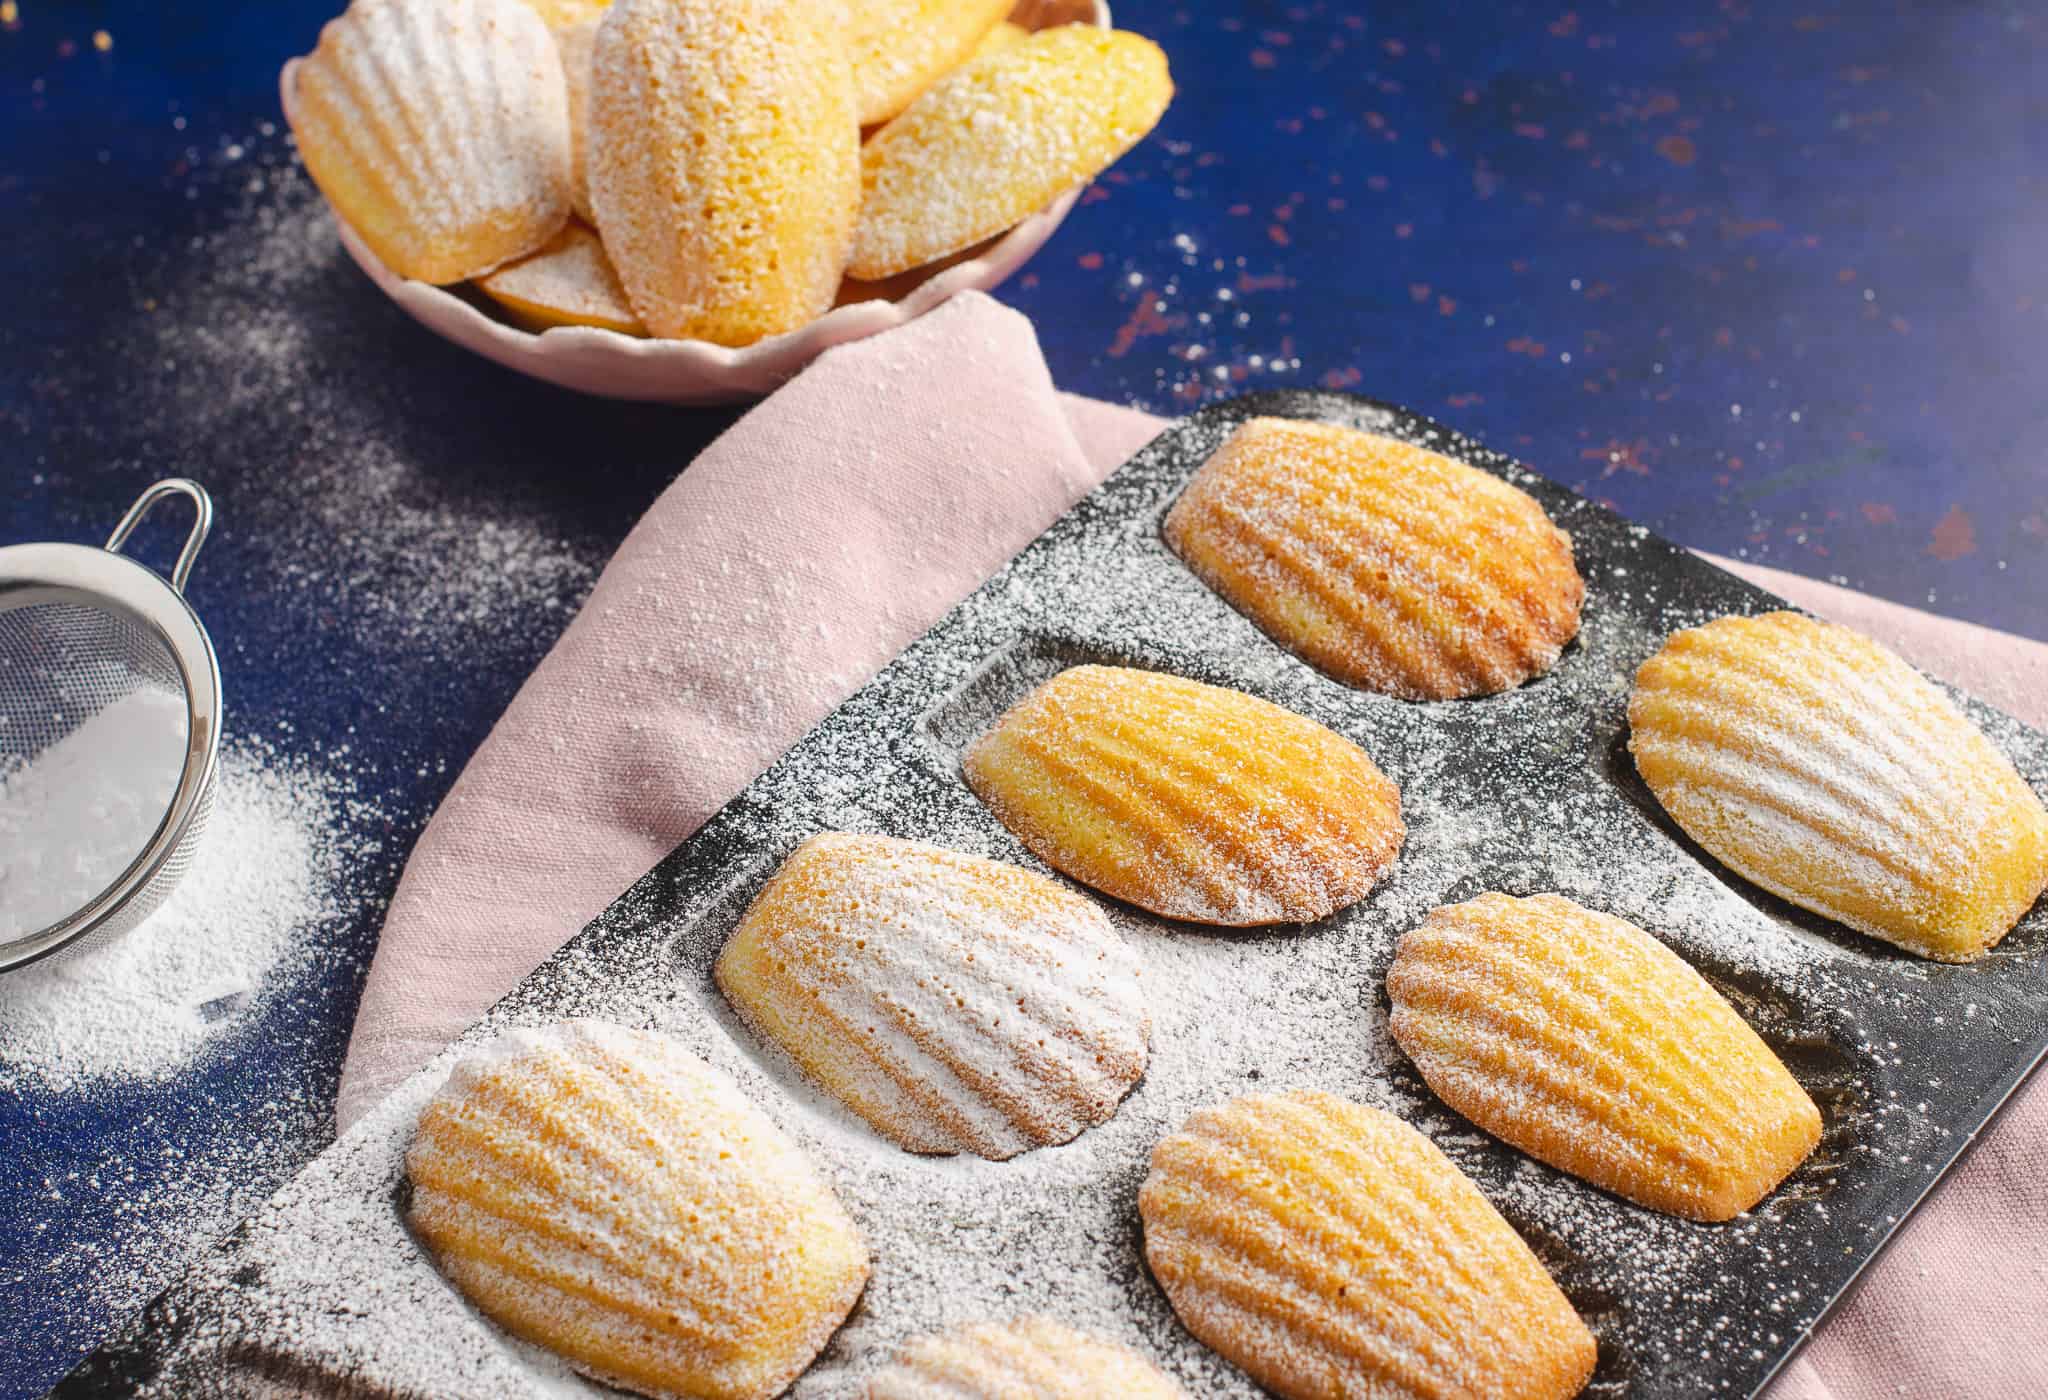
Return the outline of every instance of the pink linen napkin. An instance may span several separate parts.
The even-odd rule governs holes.
[[[423,833],[398,889],[372,966],[343,1077],[337,1116],[343,1129],[474,1020],[839,703],[1162,427],[1154,417],[1057,392],[1027,320],[981,294],[967,294],[895,332],[832,350],[719,439],[665,492],[618,550],[585,607],[513,701]],[[2048,1299],[2048,1080],[2027,1090],[1898,1240],[1886,1258],[1771,1392],[1775,1400],[1856,1400],[1879,1396],[2048,1395],[2048,1358],[2033,1340]],[[2036,724],[2048,725],[2048,647],[1769,570],[1728,564],[1754,582],[1886,641],[1917,662]],[[1989,1267],[1979,1240],[1998,1241],[1997,1268]]]

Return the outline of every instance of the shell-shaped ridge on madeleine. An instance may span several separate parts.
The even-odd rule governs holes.
[[[662,1035],[584,1020],[508,1032],[461,1061],[422,1112],[405,1161],[412,1188],[408,1222],[443,1274],[489,1318],[601,1381],[649,1396],[768,1400],[806,1368],[856,1302],[869,1273],[867,1251],[851,1218],[800,1149],[725,1076]]]
[[[1732,871],[1797,905],[1927,958],[1953,962],[1973,961],[2001,940],[2048,886],[2048,810],[2012,764],[1946,696],[1893,652],[1849,629],[1789,611],[1724,619],[1676,633],[1639,669],[1629,703],[1630,749],[1642,778],[1678,826]]]
[[[1199,1111],[1156,1147],[1139,1198],[1147,1264],[1191,1334],[1286,1400],[1347,1396],[1424,1400],[1453,1396],[1562,1400],[1579,1392],[1595,1367],[1595,1341],[1535,1255],[1452,1162],[1420,1133],[1391,1115],[1324,1092],[1248,1096]]]
[[[1502,692],[1548,671],[1577,632],[1584,591],[1570,539],[1528,493],[1484,471],[1399,439],[1326,423],[1257,417],[1240,425],[1197,473],[1165,518],[1164,537],[1194,573],[1261,628],[1319,669],[1347,684],[1408,699],[1448,699]]]
[[[862,194],[859,223],[847,271],[853,278],[875,282],[935,261],[1008,229],[1109,167],[1155,127],[1174,93],[1163,50],[1142,36],[1071,23],[1046,29],[983,54],[941,79],[867,142],[862,151]]]
[[[968,749],[965,779],[998,818],[1039,858],[1084,884],[1165,917],[1226,927],[1318,920],[1362,898],[1393,865],[1405,837],[1398,789],[1356,744],[1307,718],[1249,695],[1163,673],[1085,664],[1060,673],[1015,705]]]
[[[1184,1391],[1153,1364],[1128,1347],[1095,1337],[1047,1317],[1032,1316],[1005,1323],[976,1323],[914,1340],[868,1382],[864,1400],[1184,1400]]]
[[[1698,972],[1640,927],[1553,894],[1521,898],[1491,892],[1466,903],[1438,908],[1402,939],[1388,975],[1392,1034],[1439,1098],[1486,1131],[1550,1165],[1653,1209],[1703,1221],[1724,1221],[1754,1206],[1814,1150],[1823,1126],[1815,1104],[1752,1028]]]
[[[593,47],[585,156],[590,205],[600,234],[640,319],[655,336],[742,346],[801,327],[831,308],[847,258],[860,199],[861,157],[845,34],[821,0],[615,0],[599,26]]]
[[[911,1152],[1005,1159],[1032,1148],[1063,1143],[1111,1117],[1147,1067],[1150,1027],[1136,959],[1095,903],[1044,875],[945,848],[881,836],[827,833],[803,842],[759,894],[716,962],[717,983],[746,1023],[884,1136]]]
[[[561,229],[571,210],[569,125],[564,77],[554,41],[536,13],[518,0],[360,0],[323,29],[318,47],[298,67],[293,107],[295,136],[309,172],[336,212],[394,273],[443,285],[477,275],[541,247]]]

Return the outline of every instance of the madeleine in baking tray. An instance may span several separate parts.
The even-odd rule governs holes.
[[[540,248],[561,229],[571,211],[569,134],[565,87],[556,45],[536,13],[518,0],[359,0],[322,30],[319,45],[297,70],[293,116],[295,137],[308,171],[331,205],[386,266],[401,276],[439,284],[470,278]]]
[[[1814,1149],[1823,1127],[1814,1103],[1745,1021],[1700,975],[1653,937],[1624,920],[1592,911],[1556,894],[1522,898],[1491,892],[1464,904],[1441,907],[1402,939],[1388,976],[1392,1034],[1442,1101],[1487,1131],[1548,1164],[1653,1209],[1707,1222],[1726,1220],[1754,1206]]]
[[[1102,1340],[1045,1317],[1027,1317],[1011,1322],[974,1324],[913,1341],[867,1383],[866,1400],[1184,1400],[1184,1391],[1150,1362],[1127,1347]]]
[[[743,346],[804,325],[831,307],[848,255],[860,200],[861,160],[851,72],[842,24],[823,0],[615,0],[599,26],[592,55],[586,161],[590,205],[600,234],[640,319],[657,336]]]
[[[970,1152],[999,1161],[1038,1146],[1063,1143],[1110,1117],[1146,1070],[1150,1026],[1135,959],[1095,903],[1043,875],[939,847],[879,836],[827,833],[801,844],[761,892],[716,961],[716,980],[727,998],[756,1034],[782,1048],[815,1080],[882,1134],[909,1151],[939,1154]]]
[[[1527,493],[1489,474],[1398,439],[1322,423],[1260,417],[1243,423],[1199,471],[1166,517],[1164,537],[1196,574],[1259,626],[1323,671],[1351,685],[1408,699],[1437,700],[1502,692],[1546,672],[1578,630],[1584,584],[1575,566],[1571,540]]]
[[[1049,864],[1087,885],[1168,918],[1230,927],[1317,920],[1362,898],[1392,866],[1405,837],[1398,790],[1359,747],[1319,724],[1255,697],[1161,673],[1085,664],[1060,673],[1017,704],[971,746],[963,764],[968,784],[1025,845]]]
[[[591,1021],[569,1021],[535,1031],[513,1030],[460,1063],[422,1113],[405,1161],[413,1195],[407,1220],[445,1275],[488,1317],[600,1381],[650,1396],[759,1400],[778,1394],[810,1363],[855,1303],[870,1271],[865,1247],[850,1217],[799,1149],[725,1077],[664,1036]]]
[[[1454,1164],[1421,1134],[1391,1115],[1325,1092],[1246,1097],[1199,1111],[1155,1149],[1139,1198],[1147,1263],[1190,1333],[1286,1400],[1349,1396],[1410,1400],[1468,1397],[1562,1400],[1580,1391],[1595,1367],[1595,1341],[1535,1255]]]
[[[1975,960],[2002,939],[2048,885],[2048,811],[2011,764],[1941,692],[1888,649],[1846,628],[1787,611],[1755,617],[1728,617],[1676,634],[1639,669],[1629,703],[1630,749],[1648,787],[1677,824],[1731,870],[1791,902],[1925,957],[1953,963]]]

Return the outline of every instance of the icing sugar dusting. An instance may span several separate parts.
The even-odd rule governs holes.
[[[536,613],[570,614],[562,600],[581,598],[599,566],[540,504],[443,483],[455,467],[413,447],[405,434],[380,431],[364,421],[365,385],[344,378],[321,337],[327,329],[303,310],[334,296],[337,275],[355,292],[360,280],[336,239],[332,216],[300,166],[272,147],[258,146],[267,163],[246,184],[248,208],[217,232],[193,239],[186,268],[197,269],[167,291],[155,314],[142,323],[153,362],[195,389],[179,404],[181,430],[193,441],[248,441],[256,419],[277,451],[261,479],[234,496],[232,520],[245,528],[272,586],[293,591],[307,617],[346,616],[385,647],[430,658],[486,643],[525,651]],[[396,409],[434,412],[431,392]]]
[[[0,943],[32,934],[73,914],[114,882],[154,836],[174,798],[186,750],[186,709],[181,697],[146,687],[133,691],[98,711],[31,759],[0,763]]]
[[[1624,711],[1631,675],[1670,630],[1764,600],[1663,553],[1641,533],[1512,472],[1577,540],[1590,598],[1580,635],[1545,678],[1482,701],[1411,705],[1341,687],[1289,655],[1190,575],[1157,534],[1172,493],[1232,425],[1222,412],[1195,419],[1112,480],[792,750],[437,1062],[399,1088],[175,1293],[181,1336],[138,1343],[156,1371],[142,1393],[177,1394],[181,1378],[217,1381],[252,1352],[303,1389],[362,1382],[402,1394],[540,1396],[574,1392],[567,1368],[462,1307],[402,1221],[403,1159],[421,1109],[461,1057],[509,1027],[584,1016],[660,1031],[730,1076],[817,1164],[866,1235],[875,1267],[862,1301],[791,1394],[843,1400],[914,1335],[1033,1312],[1078,1325],[1149,1357],[1193,1395],[1253,1398],[1248,1378],[1192,1340],[1145,1269],[1135,1202],[1154,1146],[1200,1109],[1248,1092],[1322,1089],[1396,1114],[1436,1142],[1528,1243],[1602,1342],[1601,1396],[1638,1383],[1699,1394],[1735,1391],[1811,1327],[1839,1285],[1896,1220],[1902,1192],[1930,1178],[1974,1125],[1945,1076],[2000,1073],[2000,1050],[2035,1043],[2041,995],[2011,943],[1970,974],[1965,1011],[1950,969],[1923,966],[1786,910],[1705,860],[1670,826],[1627,759]],[[1356,905],[1313,925],[1217,934],[1116,905],[1104,909],[1142,967],[1154,1041],[1146,1076],[1110,1119],[1068,1143],[997,1161],[907,1155],[765,1051],[716,989],[714,960],[785,856],[819,831],[876,832],[1033,867],[1029,854],[960,780],[962,756],[1005,710],[1058,671],[1086,662],[1163,670],[1252,693],[1357,743],[1401,789],[1409,836],[1387,877]],[[1433,908],[1487,891],[1558,894],[1649,929],[1733,1003],[1822,1108],[1822,1145],[1758,1209],[1710,1227],[1636,1208],[1503,1147],[1434,1098],[1391,1040],[1384,980],[1397,941]],[[1388,416],[1346,401],[1309,397],[1301,410],[1384,431]],[[1986,724],[2038,783],[2045,760],[2015,727]],[[1930,1024],[1977,1059],[1919,1059]]]
[[[881,1133],[914,1152],[974,1152],[997,1160],[1069,1139],[1111,1115],[1145,1070],[1149,1026],[1136,960],[1094,903],[1035,873],[918,843],[833,833],[814,837],[794,852],[751,909],[717,963],[718,982],[748,1025],[830,1086]]]
[[[35,1083],[63,1092],[102,1078],[163,1079],[190,1065],[229,1020],[290,973],[293,961],[310,953],[300,939],[320,923],[341,913],[335,892],[344,855],[333,836],[340,794],[334,780],[303,764],[271,760],[246,744],[222,753],[209,823],[180,883],[160,907],[125,937],[89,952],[39,963],[0,978],[0,1088]]]

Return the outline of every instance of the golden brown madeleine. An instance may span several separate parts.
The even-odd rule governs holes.
[[[610,0],[522,0],[535,11],[550,28],[556,29],[599,20],[609,5]]]
[[[360,0],[322,30],[319,46],[298,68],[293,104],[293,127],[307,169],[336,212],[389,268],[403,276],[441,285],[472,277],[541,247],[560,230],[570,213],[569,140],[564,81],[554,42],[535,13],[517,0]]]
[[[2048,810],[2010,763],[1944,695],[1895,654],[1849,629],[1789,612],[1727,618],[1676,634],[1639,670],[1629,704],[1630,748],[1643,779],[1676,823],[1728,868],[1793,903],[1926,957],[1951,962],[1973,961],[2002,939],[2048,885]]]
[[[478,288],[508,310],[523,325],[537,331],[566,326],[586,326],[645,336],[595,232],[572,220],[544,249],[476,280]]]
[[[1504,691],[1546,672],[1577,631],[1585,586],[1575,567],[1571,540],[1527,493],[1489,474],[1398,439],[1322,423],[1259,417],[1242,424],[1200,470],[1166,517],[1164,537],[1199,577],[1276,639],[1328,674],[1348,684],[1409,699],[1448,699]]]
[[[846,261],[860,198],[860,147],[843,29],[820,0],[618,0],[603,17],[594,46],[586,159],[592,207],[600,234],[640,319],[655,335],[741,346],[800,327],[830,308]]]
[[[571,196],[576,216],[594,226],[595,220],[589,199],[587,153],[591,67],[597,30],[601,19],[601,15],[551,30],[563,67],[570,135],[570,158]]]
[[[1015,23],[1005,20],[995,25],[984,35],[971,55],[970,59],[981,57],[1029,37],[1033,31]]]
[[[907,1151],[926,1153],[972,1152],[998,1161],[1039,1146],[1063,1143],[1111,1117],[1147,1067],[1150,1025],[1135,959],[1094,902],[1037,873],[943,848],[881,836],[826,833],[801,844],[757,897],[715,964],[718,986],[756,1034],[782,1048],[826,1090]]]
[[[1699,1221],[1725,1221],[1755,1205],[1814,1149],[1823,1124],[1814,1103],[1739,1014],[1694,970],[1653,937],[1626,921],[1589,910],[1556,894],[1522,898],[1489,892],[1467,903],[1439,908],[1402,939],[1388,976],[1394,1037],[1441,1100],[1488,1132],[1547,1163],[1648,1207]]]
[[[1398,789],[1356,744],[1312,721],[1252,696],[1155,672],[1086,664],[1062,672],[1018,703],[969,749],[964,764],[966,780],[999,819],[1044,861],[1085,884],[1166,917],[1218,925],[1241,926],[1317,920],[1362,898],[1392,865],[1405,838]]]
[[[921,1338],[903,1347],[892,1364],[869,1379],[866,1400],[1184,1400],[1184,1392],[1150,1362],[1125,1346],[1101,1340],[1046,1317],[1028,1317],[1004,1324],[980,1323]]]
[[[1391,1115],[1325,1092],[1243,1097],[1199,1112],[1157,1146],[1139,1197],[1148,1265],[1191,1334],[1286,1400],[1365,1395],[1384,1400],[1562,1400],[1579,1392],[1596,1364],[1595,1341],[1540,1262],[1458,1168],[1421,1134]]]
[[[664,1036],[591,1021],[568,1021],[539,1030],[513,1030],[459,1064],[421,1115],[405,1164],[413,1189],[408,1221],[444,1273],[479,1309],[508,1330],[555,1352],[587,1376],[647,1395],[762,1400],[780,1393],[815,1357],[859,1297],[869,1272],[866,1250],[851,1219],[803,1153],[725,1077]]]
[[[861,152],[864,192],[848,275],[873,282],[935,261],[1018,224],[1112,164],[1155,127],[1174,94],[1164,53],[1139,35],[1066,24],[1039,32],[968,63],[939,81],[865,144]]]
[[[896,116],[937,79],[972,56],[983,39],[1012,9],[1012,0],[849,0],[850,21],[849,40],[860,125],[875,126]]]

